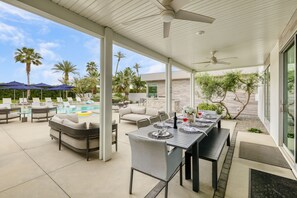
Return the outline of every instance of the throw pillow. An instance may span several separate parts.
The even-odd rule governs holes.
[[[64,125],[74,129],[79,129],[77,130],[83,129],[87,129],[87,126],[86,122],[82,123],[76,123],[71,121],[67,119],[66,118],[63,122]]]

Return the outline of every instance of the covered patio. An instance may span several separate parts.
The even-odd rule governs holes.
[[[57,145],[49,137],[49,128],[47,123],[38,123],[33,127],[28,123],[22,124],[22,131],[18,130],[19,123],[12,123],[0,126],[1,146],[0,160],[4,162],[0,170],[1,181],[0,186],[0,197],[81,197],[144,197],[157,181],[136,172],[134,192],[131,196],[128,192],[130,160],[130,148],[128,139],[125,133],[136,130],[136,126],[126,122],[120,123],[119,140],[119,151],[113,153],[111,128],[113,119],[119,118],[117,114],[112,112],[112,69],[113,43],[166,64],[165,87],[166,113],[172,113],[172,66],[190,72],[190,106],[196,107],[195,98],[195,74],[199,72],[250,67],[258,66],[262,68],[266,67],[271,52],[280,39],[283,47],[297,28],[296,23],[297,18],[296,1],[232,1],[173,1],[173,7],[213,17],[215,21],[211,24],[190,22],[182,20],[173,20],[168,38],[163,38],[163,23],[160,17],[146,20],[129,25],[124,25],[125,22],[150,15],[159,14],[160,10],[152,1],[120,1],[78,0],[74,1],[62,0],[2,0],[5,2],[101,39],[100,58],[101,89],[100,94],[100,115],[81,119],[87,122],[100,122],[100,152],[94,152],[89,163],[83,157],[64,148],[62,152],[57,149]],[[230,130],[234,149],[229,157],[226,148],[221,156],[219,167],[224,169],[223,163],[229,160],[230,168],[223,171],[228,171],[229,178],[221,179],[221,184],[216,194],[211,187],[211,164],[201,159],[200,172],[200,190],[198,194],[192,191],[191,181],[185,181],[183,187],[179,187],[179,177],[175,176],[169,187],[169,197],[239,197],[248,197],[249,168],[261,170],[285,177],[295,179],[293,172],[297,161],[289,162],[293,170],[278,167],[238,158],[240,140],[280,147],[279,136],[262,135],[238,132],[235,121],[223,120],[222,125]],[[212,64],[208,66],[193,64],[208,59],[210,51],[218,51],[218,57],[238,57],[227,64]],[[278,124],[274,130],[281,131]],[[279,123],[279,115],[274,120]],[[268,130],[270,126],[265,125]]]

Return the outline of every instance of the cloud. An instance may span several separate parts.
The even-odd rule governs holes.
[[[92,38],[88,40],[84,43],[84,47],[92,54],[92,58],[95,62],[99,63],[100,61],[100,40],[97,38]]]
[[[150,65],[152,66],[147,67],[142,70],[141,74],[150,73],[156,73],[165,72],[165,68],[164,64],[160,63],[161,64]]]
[[[45,25],[43,25],[38,32],[39,34],[44,35],[48,34],[50,31],[49,27]]]
[[[23,45],[25,45],[25,38],[24,33],[22,30],[22,29],[12,26],[8,25],[4,23],[0,22],[0,41],[4,42],[8,42],[11,43],[16,46]]]
[[[59,43],[53,42],[40,42],[38,46],[38,50],[37,50],[41,55],[44,58],[42,59],[46,59],[46,61],[60,61],[62,58],[51,49],[53,49],[57,48],[61,45]]]

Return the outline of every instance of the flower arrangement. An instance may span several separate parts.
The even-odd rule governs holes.
[[[183,106],[183,112],[182,110],[183,114],[191,115],[196,114],[196,109],[189,106],[185,106],[184,108]]]

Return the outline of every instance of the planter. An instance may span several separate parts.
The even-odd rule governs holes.
[[[196,120],[194,120],[195,118],[195,114],[186,114],[187,116],[186,117],[188,118],[188,122],[191,123],[192,123]]]

